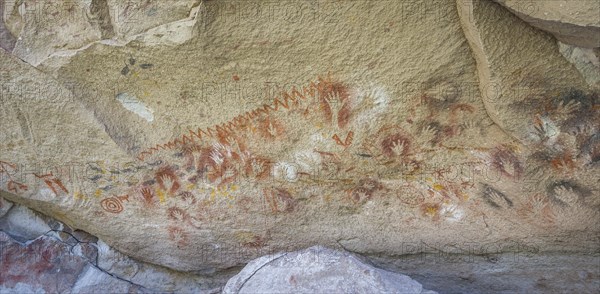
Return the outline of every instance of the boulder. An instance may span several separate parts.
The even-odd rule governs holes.
[[[13,208],[5,215],[0,218],[0,230],[12,236],[16,241],[25,242],[33,240],[49,232],[52,230],[48,224],[44,220],[27,208],[22,206],[17,205],[17,206]],[[3,200],[3,202],[7,202]]]
[[[417,282],[407,276],[382,270],[365,263],[352,254],[345,252],[332,250],[321,246],[315,246],[304,250],[271,255],[259,258],[249,262],[239,274],[230,279],[224,288],[223,293],[231,294],[244,293],[351,293],[426,293],[435,294],[436,292],[426,290]]]

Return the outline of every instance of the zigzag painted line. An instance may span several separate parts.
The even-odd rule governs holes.
[[[271,104],[265,104],[252,110],[239,115],[224,123],[210,127],[205,130],[200,128],[197,131],[189,130],[188,134],[185,134],[178,138],[163,144],[158,144],[143,151],[136,158],[142,161],[147,157],[161,150],[169,150],[187,143],[195,142],[196,139],[201,141],[206,137],[213,138],[219,134],[224,135],[236,131],[241,126],[248,122],[253,120],[261,115],[267,115],[271,112],[279,111],[282,108],[289,109],[291,101],[294,104],[301,100],[307,99],[307,97],[314,98],[319,94],[331,90],[332,82],[330,77],[324,78],[318,77],[316,82],[311,82],[308,86],[304,86],[300,92],[294,86],[291,90],[290,93],[283,91],[280,98],[276,97]]]

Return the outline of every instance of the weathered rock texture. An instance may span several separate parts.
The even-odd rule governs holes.
[[[192,25],[188,22],[195,19],[198,9],[191,9],[200,2],[195,0],[137,1],[96,0],[89,1],[81,0],[66,1],[34,0],[8,0],[3,2],[0,8],[4,21],[0,25],[0,36],[3,41],[0,45],[23,60],[35,66],[54,55],[72,55],[96,43],[100,43],[121,46],[133,40],[154,43],[168,42],[179,43],[186,40],[186,29]],[[174,36],[173,31],[178,31]]]
[[[456,251],[485,256],[488,243],[535,247],[540,254],[591,255],[598,259],[600,232],[600,120],[598,88],[575,60],[568,61],[552,36],[534,28],[494,1],[365,1],[331,2],[178,1],[169,5],[159,1],[139,1],[139,21],[123,22],[110,10],[131,11],[114,1],[77,1],[55,7],[61,13],[72,13],[73,21],[45,20],[47,9],[25,13],[28,1],[4,4],[3,32],[3,48],[14,49],[0,52],[1,109],[0,156],[0,185],[3,197],[53,217],[74,228],[84,230],[134,259],[181,271],[211,273],[237,267],[264,254],[302,249],[316,244],[391,259],[406,254],[406,244],[451,244]],[[422,246],[414,254],[435,252],[430,246]],[[30,19],[41,12],[41,22]],[[56,30],[65,34],[51,37]]]
[[[511,0],[493,0],[506,7],[512,12],[535,27],[542,29],[551,33],[559,40],[566,43],[588,48],[596,48],[600,47],[600,2],[592,0],[555,1],[533,1],[529,0],[525,1]]]
[[[9,209],[8,214],[0,218],[0,293],[168,293],[217,293],[230,274],[218,276],[208,276],[180,273],[160,267],[137,261],[121,254],[97,238],[79,230],[74,229],[52,219],[39,215],[24,207],[17,205]],[[8,202],[2,199],[3,206]]]

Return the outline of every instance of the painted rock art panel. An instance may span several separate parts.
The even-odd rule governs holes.
[[[93,192],[78,192],[72,196],[76,202],[85,202],[99,219],[125,221],[129,217],[138,215],[165,220],[155,232],[180,251],[193,248],[200,238],[214,238],[215,226],[230,226],[242,232],[234,233],[232,247],[252,254],[285,248],[283,231],[290,228],[279,225],[289,219],[305,220],[316,216],[318,224],[341,214],[360,219],[382,233],[391,231],[383,223],[363,218],[366,213],[375,209],[391,209],[387,219],[424,229],[482,222],[487,227],[486,218],[494,218],[510,222],[517,220],[521,226],[565,228],[576,219],[583,222],[596,213],[599,203],[596,195],[560,171],[567,168],[572,172],[593,163],[593,147],[581,148],[579,165],[574,159],[556,162],[542,140],[527,155],[517,143],[492,138],[488,148],[456,143],[455,138],[468,131],[460,126],[476,116],[479,105],[459,102],[437,105],[431,102],[441,98],[427,92],[417,93],[405,116],[391,111],[380,116],[395,116],[395,123],[370,129],[361,127],[361,109],[353,106],[367,99],[383,99],[358,95],[360,90],[325,75],[301,88],[292,88],[260,107],[239,115],[224,123],[204,129],[192,130],[171,141],[159,144],[140,152],[135,161],[118,170],[98,164],[89,165],[87,179],[101,187]],[[58,198],[70,196],[70,188],[51,172],[33,176]],[[16,167],[14,163],[2,162],[6,189],[14,193],[27,190],[27,186],[13,180],[11,173]],[[543,180],[530,170],[549,169],[553,177]],[[333,111],[331,96],[349,105]],[[250,223],[240,222],[239,214],[253,214],[256,219]],[[362,230],[341,224],[335,225],[354,234]],[[557,222],[560,218],[570,219],[569,223]],[[591,138],[578,140],[588,145]],[[293,130],[303,124],[302,131]],[[346,133],[342,141],[338,133]]]

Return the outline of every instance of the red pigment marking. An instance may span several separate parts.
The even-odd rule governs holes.
[[[337,144],[342,146],[347,147],[352,144],[354,134],[351,130],[347,135],[345,140],[343,141],[341,140],[337,134],[334,134],[332,138]]]
[[[123,211],[122,201],[117,197],[111,197],[105,199],[101,201],[101,205],[104,210],[111,213],[119,213]]]
[[[15,181],[14,180],[8,171],[8,169],[15,170],[16,170],[16,164],[7,162],[5,161],[0,161],[0,175],[1,175],[5,174],[8,179],[7,186],[8,191],[14,192],[15,193],[19,193],[19,190],[24,191],[28,190],[28,186],[22,183]]]
[[[137,158],[143,161],[146,156],[149,156],[160,150],[169,150],[181,145],[192,143],[196,140],[202,141],[205,137],[214,138],[224,138],[229,134],[237,130],[243,130],[242,126],[244,126],[249,122],[262,115],[267,115],[272,112],[278,111],[282,108],[289,109],[291,101],[296,106],[300,100],[306,100],[307,98],[326,97],[332,90],[332,83],[330,78],[324,79],[319,77],[316,82],[311,82],[309,86],[304,87],[299,91],[294,86],[290,92],[282,92],[280,97],[275,97],[271,105],[265,104],[262,106],[235,117],[229,121],[211,128],[199,129],[197,131],[189,130],[188,134],[184,135],[176,139],[163,144],[158,144],[140,153]],[[349,108],[339,115],[340,122],[347,122],[349,115]],[[339,89],[343,95],[347,96],[346,92]]]
[[[519,160],[515,154],[506,147],[502,146],[503,147],[498,147],[493,150],[491,155],[492,159],[492,166],[504,175],[510,178],[520,178],[524,170]],[[508,170],[506,164],[511,165],[513,170],[512,175]]]
[[[140,191],[142,198],[147,205],[153,205],[154,203],[154,199],[155,197],[153,192],[151,188],[149,187],[143,187]]]
[[[51,173],[43,175],[33,174],[38,178],[43,179],[43,180],[48,187],[53,191],[55,195],[58,195],[58,193],[54,186],[54,184],[55,184],[66,193],[70,193],[69,192],[65,187],[60,180],[54,177],[52,171]]]
[[[276,139],[280,139],[284,133],[284,129],[283,124],[273,118],[269,117],[267,117],[259,123],[259,130],[262,137],[273,140]]]
[[[180,185],[177,177],[172,169],[168,167],[163,167],[156,172],[155,177],[155,178],[159,184],[159,185],[163,190],[168,192],[169,194],[173,194],[179,189]],[[171,187],[166,187],[165,182],[163,182],[167,179],[170,179],[172,183]]]
[[[283,189],[275,189],[263,189],[265,198],[271,209],[273,213],[282,212],[291,212],[295,209],[296,202],[293,198],[289,192]]]
[[[386,139],[385,137],[381,143],[382,150],[385,155],[389,157],[397,156],[394,151],[394,146],[404,146],[402,153],[402,155],[408,154],[411,147],[411,142],[408,138],[399,133],[398,133],[387,136]]]
[[[344,128],[348,123],[350,118],[351,110],[351,104],[350,97],[348,89],[343,83],[336,82],[329,85],[329,89],[319,96],[320,105],[326,117],[329,121],[338,125],[339,127]],[[333,122],[334,115],[334,111],[337,111],[337,121]],[[332,105],[336,107],[341,107],[338,109],[331,109]]]

